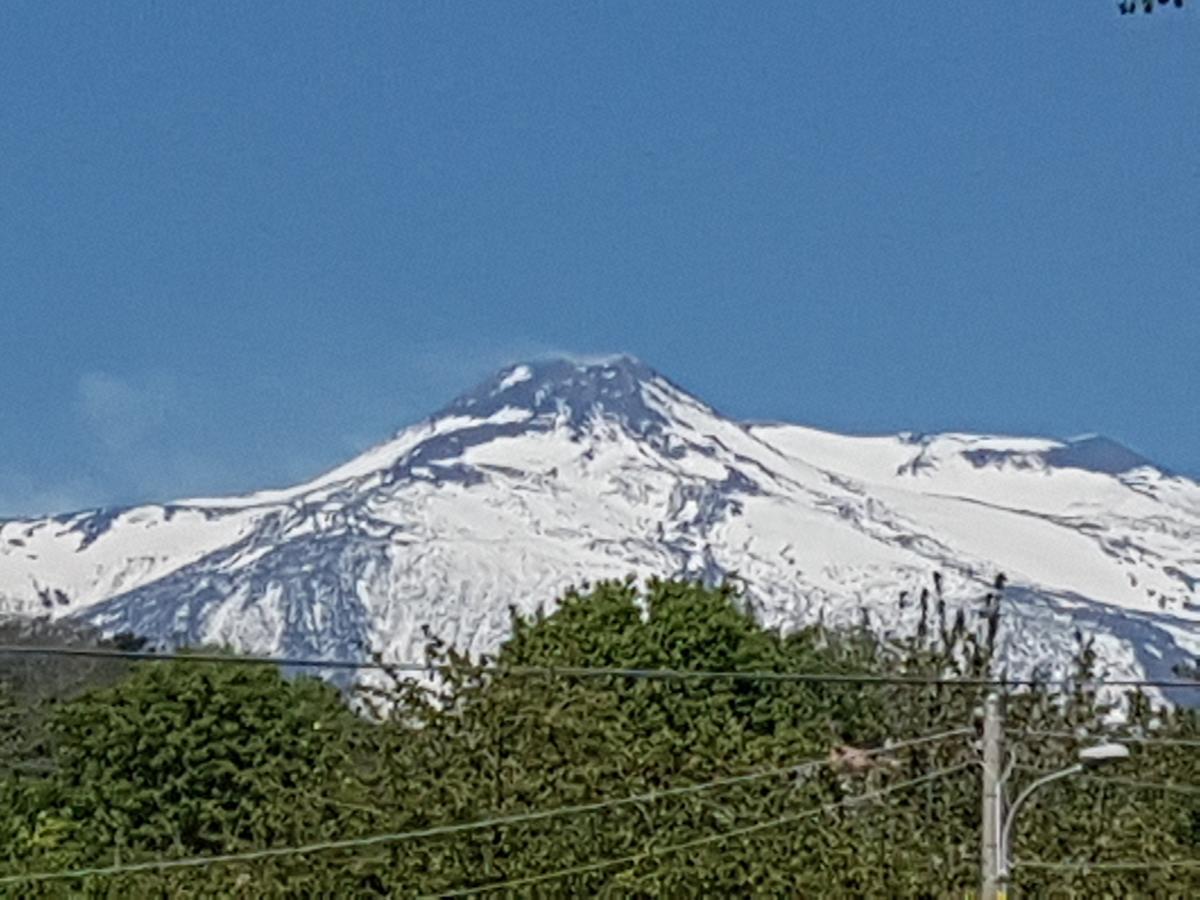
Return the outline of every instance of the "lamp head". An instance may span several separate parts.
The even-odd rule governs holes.
[[[1078,760],[1085,766],[1094,766],[1126,759],[1130,757],[1130,750],[1126,745],[1113,742],[1105,743],[1080,749],[1078,753]]]

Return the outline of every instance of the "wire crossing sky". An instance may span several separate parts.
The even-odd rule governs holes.
[[[631,352],[732,417],[783,419],[850,432],[963,430],[1056,435],[1103,432],[1172,469],[1200,477],[1200,386],[1200,160],[1195,151],[1200,108],[1200,6],[1160,16],[1121,16],[1111,0],[912,5],[823,3],[212,4],[13,2],[6,3],[0,50],[0,516],[269,487],[311,476],[435,409],[505,362],[550,352]]]

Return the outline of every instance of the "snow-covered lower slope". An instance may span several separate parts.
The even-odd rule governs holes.
[[[1200,485],[1164,472],[1124,448],[1097,436],[1070,441],[966,435],[850,437],[789,425],[747,425],[727,419],[635,360],[623,357],[586,365],[561,360],[513,366],[421,424],[306,485],[253,495],[0,522],[0,612],[80,618],[111,632],[130,631],[170,643],[222,642],[256,652],[356,657],[369,648],[396,659],[420,658],[423,625],[471,652],[493,651],[507,632],[510,605],[526,611],[551,603],[566,587],[607,577],[686,574],[715,580],[734,573],[745,584],[747,601],[766,624],[788,628],[813,621],[858,622],[865,613],[880,630],[911,629],[919,612],[911,598],[940,571],[950,607],[976,614],[976,601],[998,572],[1006,572],[1004,651],[1012,672],[1066,662],[1075,647],[1075,628],[1096,637],[1096,648],[1113,674],[1165,676],[1200,653]]]

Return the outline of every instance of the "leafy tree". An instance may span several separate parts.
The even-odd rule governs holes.
[[[90,693],[59,708],[52,719],[55,771],[48,783],[40,785],[36,804],[26,803],[12,855],[59,867],[102,865],[155,855],[185,856],[244,850],[336,835],[346,811],[340,804],[350,770],[349,733],[366,726],[349,711],[333,687],[310,678],[285,680],[277,670],[258,666],[189,663],[141,664],[124,682]]]
[[[61,657],[49,666],[45,659],[30,655],[0,653],[0,771],[32,773],[47,771],[52,753],[48,722],[57,706],[89,691],[115,683],[131,671],[129,664],[121,660],[83,657]],[[0,644],[23,646],[45,645],[81,648],[103,648],[114,646],[92,629],[67,621],[0,619]]]
[[[867,627],[849,632],[812,627],[786,637],[765,631],[742,612],[735,591],[669,582],[602,583],[584,594],[569,592],[554,615],[515,620],[512,638],[486,673],[434,641],[431,659],[452,669],[448,681],[425,690],[398,681],[379,739],[390,743],[373,789],[384,818],[416,827],[623,796],[821,757],[838,744],[862,746],[976,724],[986,690],[967,686],[793,683],[784,681],[534,677],[521,667],[578,667],[888,674],[977,678],[993,674],[1001,621],[999,588],[982,599],[976,615],[947,618],[937,579],[922,601],[929,613],[915,635],[881,644]],[[542,884],[548,894],[618,896],[825,895],[926,896],[968,892],[978,883],[979,784],[975,767],[912,790],[804,819],[743,839],[706,844],[624,865],[569,875]],[[978,760],[973,736],[894,752],[890,763],[857,775],[826,768],[804,778],[756,782],[540,822],[511,825],[396,848],[377,877],[379,885],[429,892],[536,876],[700,839],[737,827],[795,816],[940,769]],[[1070,800],[1035,806],[1022,816],[1017,855],[1059,859],[1188,859],[1196,854],[1193,795],[1140,790],[1110,781],[1079,780],[1059,788]],[[1026,736],[1025,731],[1071,731],[1102,738],[1117,700],[1089,689],[1096,655],[1081,637],[1076,659],[1077,686],[1066,694],[1043,687],[1011,693],[1006,705],[1019,765],[1038,770],[1067,764],[1077,743]],[[1077,891],[1169,896],[1195,874],[1158,871],[1069,875],[1020,870],[1018,883],[1040,896],[1067,884]],[[1109,775],[1197,784],[1198,766],[1166,745],[1147,745]],[[1155,707],[1139,694],[1127,697],[1128,726],[1178,738],[1196,732],[1194,715]]]
[[[923,615],[914,635],[878,640],[869,627],[838,631],[816,626],[786,635],[763,630],[744,610],[735,590],[675,582],[606,582],[566,596],[554,614],[514,618],[513,635],[494,659],[474,662],[431,637],[428,679],[395,672],[360,689],[354,716],[331,687],[243,665],[141,664],[124,681],[64,704],[50,719],[56,773],[40,778],[0,779],[0,857],[10,872],[237,851],[417,830],[666,791],[650,799],[370,846],[183,870],[90,878],[67,887],[97,896],[416,896],[472,886],[483,896],[960,896],[978,884],[979,787],[975,734],[985,688],[966,685],[804,682],[765,678],[580,677],[557,670],[578,668],[973,677],[991,674],[1001,621],[1000,584],[968,615],[947,616],[939,578],[919,599]],[[1134,759],[1103,774],[1059,784],[1021,814],[1016,858],[1104,861],[1195,859],[1200,848],[1199,763],[1186,744],[1134,743]],[[1114,735],[1114,703],[1124,704],[1119,734],[1200,742],[1196,715],[1155,705],[1141,694],[1115,698],[1089,688],[1096,655],[1081,636],[1073,690],[1038,688],[1009,692],[1006,705],[1018,785],[1071,761],[1079,743]],[[1082,873],[1017,869],[1015,886],[1029,896],[1200,896],[1200,872],[1151,870]],[[856,749],[966,727],[969,733],[864,758]],[[671,789],[793,766],[809,759],[830,764],[688,792]],[[874,799],[857,799],[949,767],[951,774]],[[741,837],[712,839],[739,827],[760,829]],[[54,883],[21,895],[57,895]]]
[[[13,691],[7,682],[0,680],[0,772],[9,771],[12,765],[17,761],[22,740],[21,727],[21,714],[13,695]]]
[[[938,714],[912,718],[889,708],[889,691],[878,685],[821,684],[777,680],[535,677],[524,667],[566,667],[836,673],[884,671],[893,663],[866,633],[837,634],[814,628],[786,637],[762,629],[738,607],[733,589],[653,580],[643,591],[629,581],[601,583],[586,594],[570,592],[553,615],[514,620],[514,635],[495,660],[500,674],[484,674],[435,643],[431,648],[435,662],[452,665],[453,679],[433,695],[413,697],[410,686],[399,686],[383,733],[396,743],[378,780],[378,797],[392,816],[403,816],[412,795],[423,798],[420,814],[408,823],[469,820],[487,812],[506,814],[637,794],[822,759],[836,746],[875,744],[890,736],[913,735],[915,726],[941,727]],[[719,844],[552,882],[552,893],[645,896],[787,891],[865,890],[872,885],[867,867],[883,862],[915,883],[946,875],[945,866],[972,878],[977,842],[970,821],[975,804],[947,807],[947,795],[974,791],[964,774],[948,785],[765,833],[760,839]],[[797,778],[766,779],[620,808],[494,829],[396,850],[388,862],[398,884],[418,884],[427,891],[529,876],[614,858],[840,802],[865,789],[964,761],[970,752],[966,741],[894,753],[892,765],[855,775],[822,768]],[[909,811],[908,861],[900,854],[892,810]],[[945,848],[940,858],[928,848],[938,840]]]

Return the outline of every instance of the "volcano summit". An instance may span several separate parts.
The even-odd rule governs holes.
[[[1166,677],[1200,652],[1200,487],[1101,437],[1062,440],[954,434],[855,437],[784,424],[747,424],[728,419],[635,359],[615,357],[586,363],[557,359],[510,366],[428,419],[312,481],[284,490],[0,522],[0,613],[73,618],[112,632],[132,632],[170,645],[220,643],[253,652],[358,658],[368,646],[393,659],[420,659],[423,626],[472,653],[493,651],[507,634],[510,605],[526,611],[551,603],[568,586],[626,574],[740,579],[747,604],[766,625],[787,629],[813,621],[868,622],[882,632],[914,627],[916,604],[904,601],[941,572],[949,612],[970,611],[997,573],[1005,572],[1003,651],[1011,673],[1064,663],[1075,649],[1075,629],[1095,637],[1097,653],[1112,675]]]

